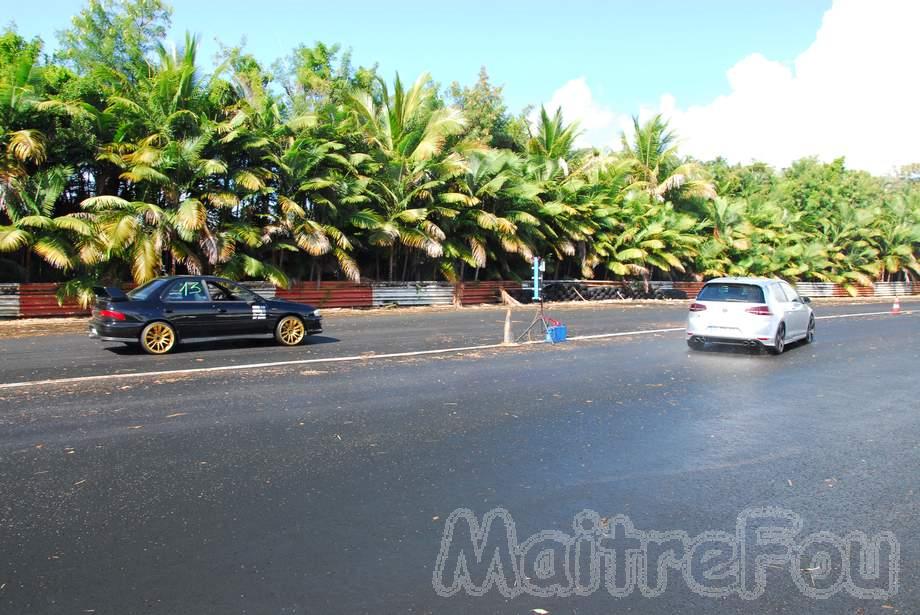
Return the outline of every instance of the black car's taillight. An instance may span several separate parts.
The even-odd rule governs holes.
[[[124,313],[118,311],[106,309],[102,309],[98,311],[98,315],[103,318],[109,318],[120,321],[125,321],[126,317]]]

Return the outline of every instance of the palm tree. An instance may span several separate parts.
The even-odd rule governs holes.
[[[686,272],[686,265],[698,255],[698,246],[704,241],[697,232],[697,221],[691,215],[677,211],[671,202],[659,202],[649,195],[635,196],[626,198],[624,227],[615,244],[616,251],[614,263],[621,263],[612,267],[615,272],[630,272],[638,270],[647,287],[653,268],[666,273],[673,271]]]
[[[213,102],[221,83],[216,74],[205,80],[200,78],[196,64],[197,41],[187,34],[185,48],[168,50],[160,45],[157,64],[151,65],[150,75],[134,84],[125,86],[126,95],[111,95],[106,113],[117,121],[119,139],[103,147],[99,158],[120,168],[126,198],[104,195],[87,199],[83,205],[95,215],[105,235],[109,255],[129,258],[135,282],[141,283],[154,277],[165,269],[174,274],[179,263],[192,272],[217,270],[236,253],[236,241],[245,236],[242,247],[259,247],[251,238],[260,234],[225,212],[240,211],[240,197],[267,192],[271,173],[250,157],[244,156],[233,169],[219,155],[217,116],[222,109]],[[280,280],[280,275],[267,266],[262,269]],[[229,231],[220,227],[232,222],[236,225]]]
[[[451,264],[447,277],[463,279],[465,265],[475,268],[475,279],[479,279],[479,274],[491,261],[496,261],[504,272],[512,271],[506,257],[516,254],[528,262],[532,260],[536,246],[545,237],[540,230],[542,222],[536,215],[541,204],[537,196],[540,186],[523,178],[523,162],[511,151],[477,148],[467,154],[464,172],[457,178],[455,192],[442,196],[442,225],[448,237],[444,243],[444,253],[448,265],[459,260],[461,269],[458,277]]]
[[[357,282],[360,278],[360,270],[354,254],[359,241],[356,227],[373,226],[378,222],[376,217],[363,217],[358,208],[371,200],[366,191],[370,180],[365,174],[369,156],[359,153],[342,155],[344,144],[326,139],[320,134],[305,132],[288,141],[289,145],[273,159],[278,176],[277,193],[278,210],[272,216],[272,228],[277,228],[283,239],[276,244],[281,252],[301,250],[315,259],[331,253],[337,266],[346,278]],[[354,220],[364,220],[355,226]]]
[[[913,276],[920,275],[920,263],[917,256],[920,243],[920,195],[915,191],[907,195],[898,193],[887,203],[883,213],[879,216],[878,232],[875,242],[881,255],[879,272],[884,281],[889,281],[901,275],[906,282]]]
[[[91,264],[98,262],[101,254],[92,223],[80,214],[54,216],[55,207],[74,171],[69,167],[53,167],[39,171],[27,178],[12,178],[7,198],[0,205],[0,209],[6,216],[10,224],[0,226],[0,252],[16,252],[24,249],[24,270],[27,275],[31,268],[28,261],[30,253],[34,253],[54,268],[63,271],[70,271],[80,262]]]
[[[622,148],[625,158],[632,163],[632,188],[643,191],[661,201],[668,200],[678,202],[693,198],[710,199],[716,197],[715,188],[700,164],[693,162],[684,162],[677,156],[676,135],[669,128],[667,123],[660,114],[655,116],[644,124],[640,124],[638,117],[633,116],[633,134],[631,140],[624,134],[622,138]]]
[[[33,124],[38,106],[42,101],[37,91],[40,83],[35,54],[24,52],[13,56],[0,75],[0,207],[11,189],[10,183],[15,179],[25,177],[28,172],[28,164],[39,165],[44,162],[46,155],[46,136],[39,130],[27,127]]]
[[[407,90],[397,74],[391,95],[385,82],[377,77],[378,93],[355,91],[348,98],[348,105],[376,168],[370,176],[367,192],[377,206],[376,210],[364,209],[353,220],[354,225],[368,230],[368,241],[373,245],[388,248],[388,279],[393,280],[397,247],[402,246],[405,251],[404,271],[413,252],[421,251],[432,259],[443,255],[444,232],[428,216],[441,199],[448,181],[463,171],[463,160],[457,153],[445,151],[446,139],[463,131],[465,121],[457,108],[439,107],[429,75],[423,74]]]

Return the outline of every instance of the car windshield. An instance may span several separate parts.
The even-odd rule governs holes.
[[[157,279],[146,283],[128,292],[127,295],[130,299],[143,301],[147,299],[159,288],[163,281],[162,279]]]
[[[699,293],[697,300],[703,301],[724,302],[765,303],[763,289],[759,286],[751,284],[727,283],[717,283],[715,284],[707,284]]]

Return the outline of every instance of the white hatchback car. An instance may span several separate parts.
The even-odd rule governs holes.
[[[766,348],[774,354],[781,354],[787,343],[803,340],[807,343],[813,342],[815,330],[815,318],[807,297],[801,298],[793,287],[785,281],[772,279],[727,277],[714,279],[707,282],[689,308],[687,331],[687,342],[690,348],[696,350],[702,349],[708,343],[741,345]]]

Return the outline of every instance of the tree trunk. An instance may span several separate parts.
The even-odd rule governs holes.
[[[391,283],[393,280],[394,272],[395,246],[391,246],[389,253],[389,268],[388,279]]]
[[[407,281],[407,274],[408,266],[410,258],[410,250],[407,249],[404,256],[402,271],[401,281]]]

